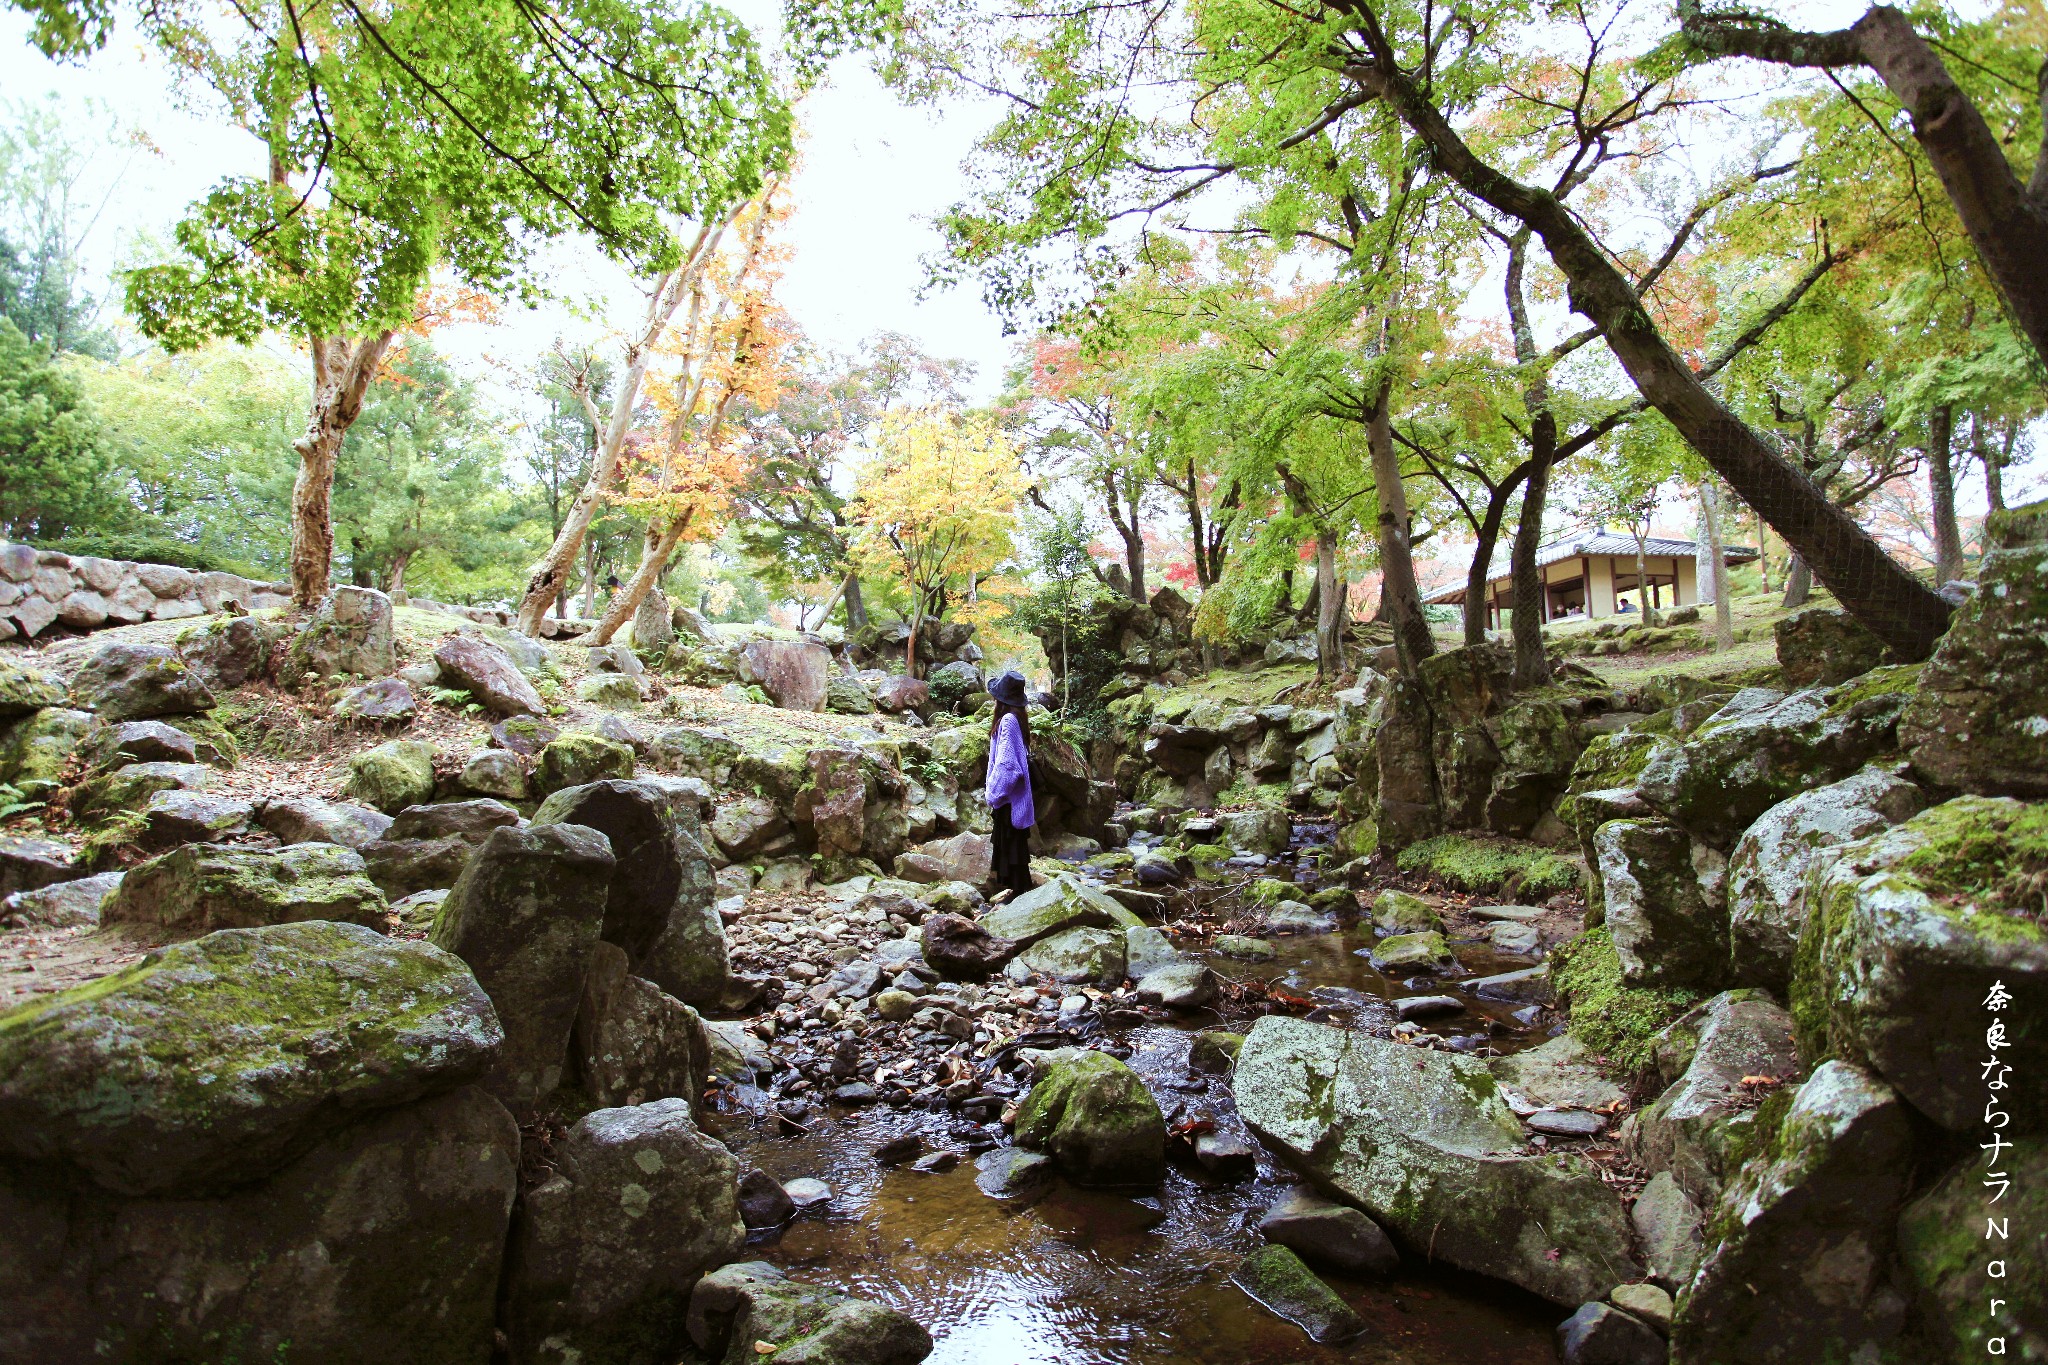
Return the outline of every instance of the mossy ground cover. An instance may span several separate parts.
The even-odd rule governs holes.
[[[1486,839],[1446,833],[1417,843],[1401,851],[1396,862],[1401,872],[1427,874],[1460,891],[1483,894],[1501,893],[1513,887],[1518,896],[1545,897],[1574,889],[1580,884],[1580,869],[1575,861],[1540,846],[1502,839]]]
[[[1998,914],[2039,925],[2048,910],[2048,803],[2022,805],[1965,799],[1937,807],[1914,818],[1913,825],[1928,832],[1928,842],[1899,864],[1930,897],[1948,906]]]
[[[1687,991],[1631,988],[1623,981],[1621,964],[1607,927],[1600,926],[1555,949],[1551,957],[1553,986],[1568,1008],[1568,1031],[1585,1047],[1625,1075],[1636,1076],[1648,1071],[1654,1060],[1653,1037],[1700,998]]]

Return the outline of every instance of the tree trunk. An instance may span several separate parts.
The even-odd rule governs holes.
[[[1952,455],[1953,433],[1953,407],[1945,403],[1930,412],[1928,441],[1930,505],[1935,557],[1935,583],[1940,584],[1960,578],[1962,571],[1962,544],[1956,512]]]
[[[1772,585],[1767,531],[1761,517],[1756,515],[1752,508],[1752,518],[1756,531],[1760,588],[1765,595],[1772,591]]]
[[[1732,608],[1729,599],[1725,547],[1721,530],[1717,489],[1710,479],[1702,482],[1700,489],[1701,516],[1707,551],[1708,586],[1713,595],[1714,617],[1714,646],[1717,652],[1724,652],[1733,647]]]
[[[1491,564],[1512,485],[1504,483],[1490,495],[1486,510],[1477,529],[1473,561],[1468,569],[1464,615],[1464,645],[1468,647],[1483,644],[1487,638],[1490,607],[1488,590]]]
[[[1395,627],[1397,653],[1403,674],[1413,679],[1421,662],[1434,654],[1434,643],[1421,602],[1411,554],[1409,516],[1403,481],[1391,432],[1389,408],[1390,384],[1382,383],[1367,413],[1366,434],[1378,505],[1377,534],[1381,564],[1383,601]]]
[[[327,594],[334,547],[331,500],[336,459],[347,430],[360,414],[368,388],[395,333],[388,330],[357,341],[344,337],[313,337],[310,341],[314,375],[311,407],[306,432],[293,444],[300,460],[292,496],[292,541],[288,566],[295,604],[309,608]]]
[[[1546,403],[1537,410],[1531,426],[1529,472],[1512,551],[1512,636],[1514,644],[1514,678],[1517,688],[1539,687],[1550,682],[1551,675],[1543,637],[1543,581],[1538,559],[1549,472],[1555,448],[1555,421]],[[1590,614],[1591,582],[1583,585]]]
[[[583,599],[579,614],[582,619],[589,619],[594,615],[597,589],[598,557],[595,542],[586,542],[583,551],[584,568]]]
[[[395,559],[386,592],[395,601],[405,594],[404,582],[406,572],[415,552],[410,550],[399,552]]]
[[[692,519],[692,513],[687,513],[666,523],[650,522],[644,536],[642,558],[630,580],[613,594],[602,619],[586,640],[593,648],[608,645],[619,628],[631,619],[648,592],[659,579]]]
[[[609,420],[603,424],[604,435],[593,455],[591,469],[551,546],[531,576],[517,613],[516,628],[529,635],[535,634],[548,606],[563,590],[603,498],[612,486],[618,465],[634,423],[639,393],[657,345],[685,298],[695,296],[698,281],[726,231],[746,206],[735,206],[720,220],[703,224],[684,255],[684,263],[661,276],[650,296],[640,331],[628,345]],[[592,428],[600,427],[599,414],[587,393],[578,392]]]
[[[845,600],[849,631],[867,628],[870,623],[865,605],[862,584],[856,572],[849,571],[846,583]]]
[[[1637,588],[1642,625],[1655,626],[1658,622],[1657,614],[1652,604],[1652,595],[1648,580],[1646,545],[1643,536],[1636,536],[1636,566],[1638,571]]]
[[[1322,679],[1336,678],[1343,670],[1341,639],[1344,614],[1341,590],[1337,581],[1337,563],[1338,537],[1335,529],[1320,529],[1316,541],[1316,582],[1318,593],[1316,628],[1318,677]]]
[[[1376,53],[1373,66],[1344,69],[1366,92],[1391,99],[1399,115],[1430,147],[1433,166],[1480,199],[1535,230],[1566,280],[1572,309],[1591,320],[1642,395],[1748,504],[1759,509],[1846,609],[1904,660],[1924,660],[1947,627],[1950,605],[1895,561],[1823,491],[1720,403],[1662,335],[1634,289],[1603,249],[1554,195],[1517,182],[1479,159],[1388,51]],[[2048,258],[2047,245],[2034,259]]]
[[[1786,584],[1782,605],[1787,608],[1797,608],[1805,605],[1810,598],[1812,575],[1804,560],[1794,553],[1787,572]]]
[[[2004,511],[2005,507],[2002,477],[2005,457],[1987,437],[1986,422],[1980,414],[1972,417],[1973,448],[1983,466],[1988,508],[1992,511]]]

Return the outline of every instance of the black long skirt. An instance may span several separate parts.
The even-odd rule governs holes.
[[[993,856],[992,875],[1000,887],[1011,890],[1020,895],[1033,888],[1029,866],[1029,827],[1018,829],[1011,824],[1009,803],[1005,802],[993,809]]]

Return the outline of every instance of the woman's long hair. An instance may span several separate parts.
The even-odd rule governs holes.
[[[1005,715],[1014,715],[1018,721],[1021,737],[1028,751],[1031,739],[1031,731],[1026,707],[1004,702],[997,701],[993,712],[989,734],[990,748],[992,754],[1002,719]]]

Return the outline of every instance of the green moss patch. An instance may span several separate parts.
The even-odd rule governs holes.
[[[1569,1031],[1585,1048],[1631,1076],[1642,1073],[1653,1065],[1655,1036],[1701,997],[1686,991],[1631,988],[1624,983],[1619,957],[1607,928],[1602,925],[1555,949],[1551,958],[1553,987],[1567,1006]]]
[[[1426,872],[1455,889],[1473,893],[1492,893],[1507,890],[1512,883],[1520,895],[1541,897],[1571,890],[1579,885],[1580,873],[1577,863],[1540,846],[1507,840],[1481,839],[1458,835],[1440,835],[1409,846],[1400,853],[1397,866],[1404,872]]]
[[[2048,900],[2048,804],[2017,805],[2009,802],[1964,798],[1917,815],[1912,824],[1929,835],[1926,843],[1899,863],[1931,898],[1955,908],[1998,913],[2038,924]]]

